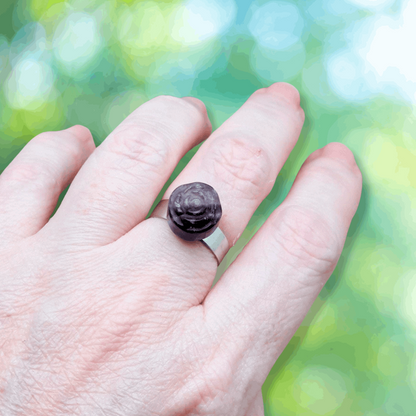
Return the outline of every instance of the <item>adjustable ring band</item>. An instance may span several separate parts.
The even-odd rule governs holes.
[[[210,185],[198,182],[182,185],[174,190],[169,199],[162,199],[157,205],[149,217],[160,218],[167,220],[172,232],[181,238],[187,241],[201,241],[205,246],[211,250],[217,261],[218,267],[230,248],[227,238],[217,224],[222,214],[221,206],[218,195]]]

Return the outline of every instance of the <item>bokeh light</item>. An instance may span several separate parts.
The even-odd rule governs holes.
[[[52,43],[53,50],[56,60],[61,66],[60,70],[69,75],[76,75],[79,71],[84,70],[90,65],[98,55],[104,46],[103,38],[99,32],[99,28],[95,19],[87,13],[76,12],[71,14],[62,21],[58,26],[55,32]]]
[[[5,96],[11,108],[20,109],[36,110],[43,101],[47,98],[53,86],[54,80],[54,74],[51,68],[45,63],[34,60],[30,59],[23,59],[15,65],[11,73],[4,86],[4,90]]]
[[[394,0],[347,0],[348,2],[364,9],[377,10],[381,10],[392,5],[394,2]]]
[[[299,11],[298,7],[288,2],[275,1],[271,1],[262,5],[254,12],[248,25],[248,27],[254,39],[261,45],[271,49],[281,50],[289,48],[300,40],[304,25],[303,19]]]
[[[394,85],[400,88],[400,93],[410,100],[411,102],[416,103],[416,60],[414,56],[416,33],[416,2],[408,0],[403,8],[403,13],[396,17],[381,16],[373,20],[370,24],[371,30],[369,31],[370,35],[367,43],[360,48],[360,53],[364,61],[372,76],[368,77],[374,88],[374,84],[379,86],[379,90],[383,89],[387,83]]]
[[[295,381],[293,388],[293,396],[301,408],[311,411],[312,414],[320,414],[322,415],[331,414],[341,406],[348,392],[345,382],[341,374],[327,367],[319,366],[306,366],[299,375]]]
[[[200,0],[189,0],[178,6],[178,7],[171,16],[171,24],[169,34],[173,39],[185,45],[190,45],[204,41],[223,34],[232,24],[236,14],[237,8],[236,4],[234,0],[214,0],[207,2]]]

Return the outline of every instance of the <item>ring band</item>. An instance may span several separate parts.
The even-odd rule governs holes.
[[[213,234],[201,240],[196,240],[201,242],[212,251],[216,258],[218,267],[219,265],[227,253],[229,249],[229,244],[227,238],[218,226]],[[167,212],[168,204],[169,200],[165,199],[159,202],[149,217],[157,218],[161,218],[167,220]]]
[[[167,220],[171,229],[178,237],[188,241],[201,241],[214,255],[217,261],[217,267],[219,265],[227,253],[230,247],[227,237],[217,225],[222,213],[221,206],[218,195],[210,185],[199,182],[192,183],[183,185],[175,189],[169,199],[162,199],[155,207],[149,218],[161,218]]]

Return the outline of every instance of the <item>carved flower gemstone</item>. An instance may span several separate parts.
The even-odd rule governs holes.
[[[212,234],[215,230],[222,215],[222,209],[218,194],[213,187],[205,183],[199,182],[185,184],[180,186],[173,191],[169,199],[167,217],[170,228],[175,234],[185,240],[190,241],[202,240]]]

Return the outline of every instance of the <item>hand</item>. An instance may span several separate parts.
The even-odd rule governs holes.
[[[212,252],[200,242],[185,242],[172,233],[165,219],[145,218],[177,164],[190,149],[207,139],[186,167],[166,190],[164,200],[181,184],[199,181],[210,184],[219,193],[223,213],[219,225],[233,246],[262,200],[271,192],[277,176],[298,139],[305,118],[297,89],[284,82],[256,91],[238,111],[210,136],[212,129],[204,104],[197,99],[162,96],[149,100],[124,120],[97,149],[88,129],[79,125],[63,131],[42,133],[30,141],[0,176],[0,415],[62,415],[167,415],[263,416],[261,388],[271,368],[295,332],[336,265],[360,199],[362,178],[351,151],[344,144],[332,143],[312,153],[303,164],[285,201],[275,209],[210,292],[218,267]],[[60,193],[73,181],[57,212],[51,217]]]

